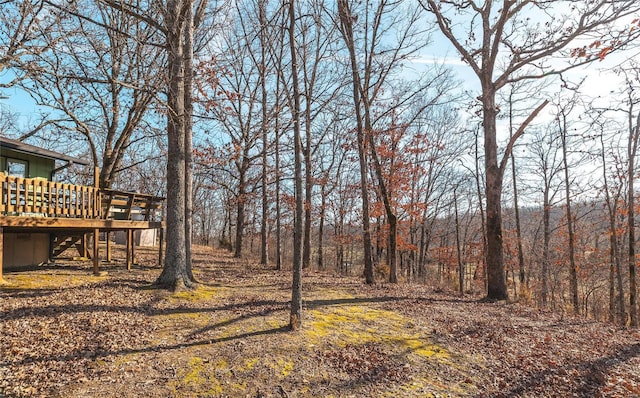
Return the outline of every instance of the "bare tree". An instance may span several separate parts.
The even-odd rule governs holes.
[[[305,218],[303,248],[303,268],[309,267],[311,256],[311,235],[313,203],[313,191],[316,177],[314,173],[314,157],[327,133],[327,129],[323,124],[321,119],[332,116],[326,114],[326,109],[335,100],[338,93],[342,93],[344,85],[337,72],[332,59],[336,52],[337,27],[327,17],[325,0],[313,0],[313,1],[297,3],[299,7],[306,6],[298,12],[302,16],[298,21],[300,34],[298,43],[302,80],[302,85],[304,104],[303,114],[305,137],[304,155],[305,171]],[[317,163],[323,162],[318,158]]]
[[[557,119],[559,134],[561,139],[562,157],[565,191],[565,210],[567,222],[568,246],[570,286],[571,301],[574,313],[579,315],[580,305],[579,307],[578,286],[577,269],[576,260],[574,216],[572,209],[571,182],[569,170],[570,166],[567,147],[567,143],[569,139],[569,134],[568,117],[572,109],[575,105],[575,99],[568,101],[568,106],[560,106],[558,110]]]
[[[8,67],[12,70],[11,78],[7,81],[0,83],[0,88],[10,87],[23,80],[30,72],[29,62],[48,51],[55,42],[47,39],[52,36],[61,37],[58,24],[62,15],[55,7],[48,7],[46,0],[27,0],[23,1],[11,0],[5,0],[0,3],[2,10],[0,14],[0,73],[4,73]]]
[[[265,158],[265,136],[271,119],[264,117],[273,111],[264,95],[268,92],[269,84],[267,80],[269,64],[265,53],[263,59],[263,46],[268,44],[264,35],[269,35],[269,25],[261,26],[259,16],[266,4],[260,2],[256,5],[250,2],[236,2],[235,7],[235,15],[228,20],[229,27],[219,40],[222,50],[215,62],[204,68],[201,89],[205,94],[205,107],[214,131],[220,131],[224,134],[221,157],[223,166],[234,182],[233,186],[227,185],[227,189],[233,192],[233,201],[235,208],[235,226],[234,257],[243,257],[245,229],[247,222],[247,208],[254,192],[254,185],[258,180],[266,178],[264,169],[262,174],[258,175],[255,168],[258,161]],[[229,73],[218,73],[222,69]]]
[[[301,94],[298,73],[298,59],[296,41],[296,9],[294,0],[289,0],[288,14],[289,18],[288,29],[289,46],[291,58],[291,65],[293,108],[294,158],[294,178],[295,200],[294,234],[292,294],[289,328],[294,331],[300,329],[302,325],[302,253],[304,213],[302,162],[303,153],[300,123],[300,100]]]
[[[382,164],[378,153],[375,132],[389,128],[388,122],[383,128],[377,121],[386,123],[394,110],[407,103],[420,97],[429,86],[422,81],[415,82],[415,88],[404,93],[388,107],[382,105],[385,89],[389,87],[399,67],[425,45],[424,39],[428,31],[422,23],[422,13],[419,7],[399,1],[382,1],[360,3],[347,0],[339,0],[338,5],[339,28],[349,56],[351,77],[353,84],[352,96],[356,118],[356,130],[358,137],[358,153],[360,158],[363,210],[363,230],[365,261],[365,278],[367,283],[373,283],[372,264],[370,246],[370,233],[367,184],[368,155],[370,155],[375,177],[377,191],[384,205],[386,221],[389,225],[389,241],[387,254],[389,265],[389,281],[393,283],[397,282],[397,252],[398,216],[392,202],[388,183],[385,179]],[[374,112],[374,107],[380,107],[379,112]]]
[[[149,111],[163,82],[161,70],[165,63],[162,49],[147,44],[151,41],[159,39],[156,27],[101,2],[88,1],[76,3],[65,11],[73,14],[59,24],[59,31],[68,30],[61,37],[55,36],[47,43],[54,51],[44,53],[32,59],[31,68],[39,70],[23,86],[41,106],[49,108],[56,114],[65,115],[52,121],[52,125],[58,129],[80,134],[88,142],[93,163],[100,168],[100,187],[109,188],[116,184],[118,174],[141,159],[131,159],[131,164],[125,164],[127,149],[135,142],[148,139],[156,133],[155,129],[149,128]],[[93,10],[91,17],[100,20],[101,24],[94,23],[78,12]]]
[[[184,7],[192,7],[193,3],[189,0],[184,4],[178,0],[167,0],[165,12],[165,22],[166,48],[168,60],[167,125],[168,146],[167,167],[167,243],[164,268],[162,272],[156,281],[158,285],[167,287],[174,290],[183,287],[192,287],[194,282],[191,278],[189,270],[192,265],[187,262],[186,213],[186,185],[187,171],[185,138],[187,137],[186,128],[186,117],[185,91],[192,88],[186,86],[185,67],[189,62],[185,58],[191,58],[193,54],[185,54],[184,31],[194,27],[185,25],[186,21],[181,17],[184,13]]]
[[[502,158],[498,159],[498,146],[496,121],[499,109],[496,105],[496,93],[506,85],[518,81],[544,78],[598,59],[597,52],[602,56],[628,42],[628,32],[619,32],[612,28],[612,23],[628,15],[633,15],[640,7],[636,1],[601,0],[590,2],[512,0],[480,2],[461,0],[440,1],[432,0],[420,0],[421,5],[435,16],[439,29],[455,48],[477,77],[480,84],[484,136],[487,245],[486,257],[488,276],[487,299],[502,300],[508,297],[504,268],[501,199],[504,173],[513,145],[522,134],[525,128],[545,106],[546,102],[540,103],[522,123],[504,148]],[[605,48],[598,48],[590,55],[587,46],[576,51],[570,47],[579,39],[594,37],[612,38]],[[558,55],[575,56],[585,55],[558,67],[550,65],[550,58]],[[527,18],[534,14],[536,20]]]
[[[261,116],[262,152],[262,178],[261,196],[262,203],[261,226],[261,248],[260,263],[267,266],[269,262],[269,233],[268,213],[269,209],[268,182],[268,154],[269,140],[268,136],[269,120],[268,109],[267,60],[267,43],[269,32],[267,28],[267,0],[258,0],[257,4],[258,10],[258,18],[260,29],[258,36],[260,43],[260,50],[259,69],[261,92],[260,91],[262,112]]]
[[[510,158],[511,168],[511,178],[513,193],[513,202],[516,232],[516,240],[518,263],[518,278],[520,293],[524,295],[526,287],[526,274],[523,244],[522,227],[520,212],[518,183],[515,150],[512,149]],[[515,129],[514,124],[519,116],[523,111],[517,108],[523,105],[525,114],[530,111],[527,109],[529,98],[533,92],[539,92],[542,87],[532,85],[525,81],[509,85],[504,101],[509,110],[507,115],[509,126],[509,139],[513,136]]]
[[[623,284],[622,280],[621,263],[621,259],[618,222],[617,222],[620,200],[622,196],[622,190],[623,184],[619,183],[610,183],[611,177],[611,172],[608,168],[607,154],[608,151],[605,145],[605,132],[601,123],[601,118],[604,119],[603,112],[596,112],[600,117],[593,120],[599,125],[592,123],[592,126],[600,128],[599,140],[601,148],[600,153],[603,177],[603,188],[605,196],[605,204],[607,211],[609,242],[609,321],[614,322],[617,317],[619,323],[624,324],[626,321]],[[614,175],[622,175],[621,170],[615,169]],[[616,286],[617,281],[618,295],[615,294]],[[614,163],[614,167],[618,168],[618,165]]]
[[[353,28],[354,17],[351,13],[350,6],[347,0],[338,0],[338,10],[341,29],[340,30],[347,44],[353,76],[353,99],[356,110],[356,122],[357,142],[360,170],[360,178],[362,209],[363,249],[365,282],[371,284],[375,283],[373,271],[373,261],[371,245],[371,231],[369,211],[368,172],[367,173],[368,161],[367,151],[365,145],[365,128],[362,114],[360,111],[361,95],[360,88],[362,84],[359,80],[360,79],[357,67]]]
[[[625,85],[627,97],[625,103],[626,107],[625,111],[627,122],[627,176],[628,180],[627,195],[627,206],[628,258],[629,280],[629,305],[630,327],[638,327],[637,290],[636,262],[635,215],[635,187],[634,187],[636,168],[635,164],[638,148],[640,141],[640,112],[636,108],[640,101],[636,93],[637,89],[637,83],[640,76],[640,66],[633,61],[630,70],[625,70]]]
[[[533,174],[537,176],[540,180],[542,200],[541,208],[542,214],[543,240],[542,252],[540,255],[541,269],[539,273],[541,303],[543,307],[547,307],[549,292],[549,279],[551,260],[551,243],[552,233],[556,228],[552,223],[551,216],[552,210],[558,202],[556,198],[559,192],[559,186],[557,182],[562,169],[560,146],[557,136],[553,135],[548,129],[541,129],[535,131],[531,144],[527,146],[530,152],[532,159]]]

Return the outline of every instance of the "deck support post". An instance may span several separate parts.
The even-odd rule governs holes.
[[[53,263],[54,261],[54,256],[53,256],[55,244],[55,234],[51,233],[49,233],[49,256],[48,263]]]
[[[3,229],[0,225],[0,283],[2,283],[3,279],[2,280],[3,260],[3,253],[4,249],[3,238],[4,232],[3,234]]]
[[[127,270],[131,270],[132,259],[133,255],[133,251],[132,246],[133,246],[132,237],[132,230],[127,228],[126,233],[127,237],[126,242],[126,264]]]
[[[94,229],[93,234],[93,271],[94,275],[99,275],[99,229]]]
[[[81,255],[84,259],[88,258],[88,234],[83,232],[81,244],[82,246],[82,252],[80,253]]]
[[[137,265],[136,260],[135,251],[136,253],[135,246],[135,232],[134,230],[130,230],[131,238],[131,257],[132,265]]]
[[[110,235],[110,231],[106,231],[105,233],[106,241],[106,261],[109,263],[111,263],[112,259],[111,258],[111,252]]]
[[[158,267],[162,267],[163,265],[163,246],[164,234],[164,230],[161,225],[159,229],[159,242],[158,261]]]

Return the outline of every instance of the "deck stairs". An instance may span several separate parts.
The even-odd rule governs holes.
[[[83,236],[74,234],[75,235],[71,235],[63,234],[65,235],[55,234],[52,239],[52,246],[51,257],[54,258],[60,255],[68,249],[74,247],[77,249],[80,256],[85,256],[85,253],[83,249]],[[90,254],[86,253],[87,258],[90,258]]]

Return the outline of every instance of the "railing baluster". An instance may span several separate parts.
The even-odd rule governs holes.
[[[5,196],[6,188],[6,175],[2,172],[0,175],[0,186],[1,190],[0,197],[0,212],[3,213],[6,211],[6,203],[7,201]]]

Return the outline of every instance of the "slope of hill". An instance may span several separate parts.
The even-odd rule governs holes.
[[[425,286],[380,284],[369,288],[359,280],[317,272],[304,276],[305,311],[302,332],[287,332],[290,274],[231,259],[226,253],[197,248],[195,270],[201,284],[196,291],[170,293],[149,287],[160,270],[149,266],[128,272],[120,265],[108,267],[106,276],[92,277],[82,263],[5,275],[6,284],[0,286],[0,397],[381,397],[392,396],[411,397],[640,396],[640,333],[532,309],[518,304],[480,302],[476,298],[437,293]],[[142,263],[154,254],[138,252]]]

